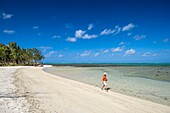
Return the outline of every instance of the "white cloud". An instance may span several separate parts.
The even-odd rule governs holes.
[[[33,26],[33,29],[38,29],[40,27],[36,26]]]
[[[46,57],[51,57],[52,55],[58,53],[54,51],[51,51],[44,56]]]
[[[52,49],[52,47],[40,46],[41,47],[37,47],[43,50],[44,51],[51,49]]]
[[[111,50],[114,52],[118,52],[123,51],[124,47],[122,46],[123,47],[112,48]]]
[[[7,14],[3,12],[2,15],[3,19],[8,19],[12,18],[13,14]]]
[[[132,23],[128,24],[128,25],[123,27],[122,30],[123,31],[127,31],[135,27],[136,26]]]
[[[94,35],[84,34],[87,32],[82,30],[77,30],[75,33],[75,37],[70,38],[70,37],[65,40],[71,42],[76,42],[78,38],[87,39],[97,38],[99,36],[97,35],[96,35],[92,34]]]
[[[95,38],[99,36],[96,35],[92,35],[84,34],[87,32],[82,30],[77,30],[75,33],[75,38],[89,39]]]
[[[127,55],[132,55],[136,53],[137,52],[133,49],[129,49],[131,50],[127,50],[125,53],[125,57]]]
[[[71,38],[69,37],[65,40],[71,42],[76,42],[77,40],[78,39],[73,37]]]
[[[109,52],[108,48],[107,50],[104,50],[103,53],[108,53]]]
[[[131,36],[133,34],[131,33],[127,33],[127,36]]]
[[[77,30],[75,33],[75,37],[78,38],[82,38],[86,31],[81,30]]]
[[[126,43],[124,42],[120,42],[119,45],[124,45]]]
[[[140,40],[147,37],[145,36],[147,35],[137,35],[133,37],[135,40]]]
[[[105,29],[99,34],[102,35],[107,35],[112,34],[116,32],[116,30],[109,29]]]
[[[53,38],[61,38],[61,36],[54,35],[54,36],[51,37]]]
[[[99,53],[95,53],[94,56],[95,57],[99,56],[101,54]]]
[[[168,37],[167,39],[166,37],[163,41],[164,43],[165,41],[165,43],[169,41]]]
[[[82,39],[90,39],[98,37],[97,35],[92,35],[84,34],[86,35],[82,36]]]
[[[93,24],[89,24],[88,29],[89,30],[90,30],[95,26]]]
[[[91,51],[84,51],[84,53],[80,54],[80,56],[85,57],[85,56],[89,56],[91,53]]]
[[[158,54],[153,54],[149,52],[145,52],[147,53],[143,53],[142,56],[145,57],[158,56]]]
[[[84,31],[80,29],[75,31],[75,36],[72,38],[68,38],[67,41],[74,42],[76,42],[78,38],[87,39],[97,38],[99,35],[92,34],[90,35],[86,33],[88,31]],[[114,27],[116,28],[114,29],[104,29],[100,34],[100,35],[104,35],[115,34],[113,33],[118,34],[121,30],[121,29],[118,25]],[[93,24],[89,24],[88,29],[89,30],[91,30],[93,28]]]
[[[118,25],[116,26],[115,27],[116,31],[115,35],[119,33],[120,33],[121,29]]]
[[[4,33],[9,34],[14,34],[16,32],[13,30],[8,30],[7,29],[3,30]]]
[[[58,57],[60,58],[64,56],[65,55],[61,55],[61,53]]]
[[[107,35],[112,34],[116,35],[116,34],[120,33],[121,29],[117,24],[114,29],[105,29],[99,34],[102,35]]]
[[[120,42],[119,45],[123,45],[130,44],[129,42]]]

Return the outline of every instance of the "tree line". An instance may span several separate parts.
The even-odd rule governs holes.
[[[24,49],[26,48],[20,48],[22,47],[18,46],[16,42],[9,42],[8,45],[6,45],[2,43],[0,43],[0,65],[35,65],[40,64],[40,60],[44,59],[44,57],[41,52],[41,51],[35,48],[30,48]]]

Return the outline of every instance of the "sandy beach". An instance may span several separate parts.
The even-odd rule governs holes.
[[[170,113],[170,106],[163,105],[145,100],[140,99],[133,97],[110,91],[108,92],[102,91],[100,88],[76,81],[63,78],[44,72],[42,67],[0,67],[0,113],[59,113]]]

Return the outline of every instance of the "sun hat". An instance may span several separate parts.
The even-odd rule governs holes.
[[[104,71],[104,75],[107,75],[106,71],[105,73]]]

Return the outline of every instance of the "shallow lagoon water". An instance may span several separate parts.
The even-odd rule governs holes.
[[[84,67],[64,66],[52,66],[54,67],[44,68],[44,71],[62,77],[86,83],[94,86],[101,87],[101,78],[103,73],[106,72],[108,73],[108,85],[110,89],[110,90],[128,95],[134,96],[140,98],[159,103],[164,104],[170,106],[170,66],[124,66],[94,67]]]

